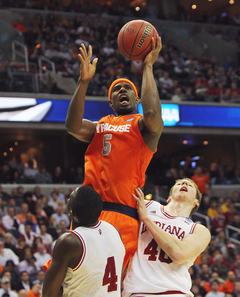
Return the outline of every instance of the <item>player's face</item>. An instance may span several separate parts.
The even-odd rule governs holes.
[[[137,111],[137,104],[139,101],[139,97],[136,97],[136,95],[131,85],[125,82],[119,82],[113,87],[111,97],[111,101],[109,101],[110,106],[112,107],[117,115],[123,115],[127,114],[136,113]]]
[[[182,179],[175,184],[171,196],[175,199],[186,201],[191,201],[193,204],[198,203],[196,196],[197,191],[194,185],[191,181],[184,179]]]

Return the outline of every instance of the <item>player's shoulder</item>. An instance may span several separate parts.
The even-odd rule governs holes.
[[[147,210],[147,212],[150,212],[155,211],[157,213],[161,211],[163,206],[162,206],[160,202],[153,200],[145,200],[145,206]]]

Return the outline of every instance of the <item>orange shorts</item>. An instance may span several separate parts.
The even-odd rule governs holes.
[[[107,222],[111,224],[117,228],[121,234],[122,240],[126,250],[125,259],[124,257],[123,271],[124,271],[130,259],[134,254],[137,249],[138,240],[139,222],[139,221],[135,219],[124,214],[112,211],[102,211],[101,215],[100,215],[99,219]]]

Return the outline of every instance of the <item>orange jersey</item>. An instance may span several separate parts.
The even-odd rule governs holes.
[[[145,173],[154,153],[148,148],[143,139],[138,126],[138,122],[142,115],[138,114],[131,114],[123,116],[107,116],[103,118],[97,123],[95,135],[86,152],[85,157],[85,179],[83,184],[93,187],[99,194],[103,201],[118,203],[136,208],[136,202],[132,195],[135,191],[136,187],[143,187],[145,183]]]

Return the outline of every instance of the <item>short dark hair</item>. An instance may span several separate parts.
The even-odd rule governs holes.
[[[177,183],[182,180],[186,180],[192,183],[193,183],[194,186],[196,190],[196,198],[199,202],[199,205],[196,205],[192,210],[189,216],[190,216],[195,213],[198,209],[200,205],[202,197],[202,194],[201,194],[197,185],[192,179],[188,178],[185,178],[181,179],[177,179],[175,182],[175,183],[170,190],[169,195],[171,196],[173,189],[176,184]]]
[[[72,211],[72,215],[76,217],[79,223],[79,225],[83,226],[87,226],[92,225],[96,223],[99,217],[102,210],[103,204],[102,200],[99,194],[92,188],[88,186],[83,186],[76,188],[72,193],[71,192],[69,204],[70,202],[70,210]]]

